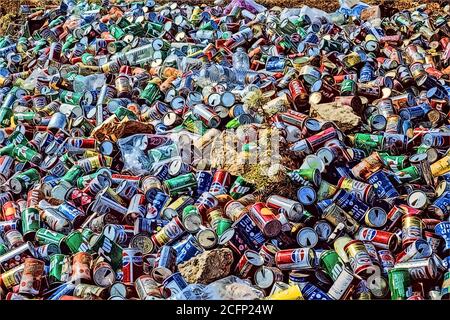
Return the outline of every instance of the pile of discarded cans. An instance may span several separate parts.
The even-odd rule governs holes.
[[[358,299],[431,300],[450,299],[450,147],[449,104],[450,44],[449,7],[432,12],[425,5],[385,15],[379,7],[353,1],[342,1],[340,9],[330,14],[304,5],[298,8],[267,8],[251,0],[220,1],[209,5],[103,0],[101,4],[80,0],[62,0],[60,5],[42,7],[20,6],[20,30],[0,37],[0,299],[89,300],[169,299],[176,300],[239,299],[268,300],[354,300]],[[268,191],[252,180],[205,157],[191,161],[182,151],[196,153],[220,140],[224,132],[243,132],[245,128],[277,130],[282,154],[299,165],[287,168],[282,191]],[[248,155],[264,147],[248,137],[236,145]]]

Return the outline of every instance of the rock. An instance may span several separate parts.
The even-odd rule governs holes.
[[[208,284],[229,275],[231,270],[231,266],[233,262],[233,255],[231,250],[227,248],[223,248],[203,252],[203,253],[194,257],[182,264],[178,266],[180,272],[187,282],[192,283]]]
[[[338,128],[344,132],[347,132],[355,128],[360,124],[361,118],[354,113],[353,109],[349,106],[338,104],[333,102],[329,103],[317,104],[311,105],[310,112],[310,117],[316,117],[322,120],[334,122]]]

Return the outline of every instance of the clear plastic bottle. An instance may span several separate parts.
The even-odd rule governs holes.
[[[236,76],[236,79],[239,84],[243,84],[245,81],[245,77],[250,67],[250,63],[249,58],[247,54],[242,47],[238,47],[233,55],[232,61],[233,63],[233,68],[235,72]]]

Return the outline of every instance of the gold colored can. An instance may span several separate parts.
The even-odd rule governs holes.
[[[448,155],[435,162],[430,166],[432,175],[435,177],[437,177],[445,174],[449,172],[450,172],[450,155]]]

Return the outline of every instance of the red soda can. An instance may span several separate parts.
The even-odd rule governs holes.
[[[255,251],[251,250],[246,250],[238,262],[236,266],[235,272],[242,278],[251,278],[255,274],[256,270],[264,264],[264,258]]]
[[[276,252],[275,257],[275,262],[277,267],[282,270],[296,270],[309,269],[314,268],[316,255],[313,249],[309,248],[298,248],[296,249],[286,249]]]
[[[265,236],[270,238],[275,237],[280,234],[282,227],[280,220],[278,220],[276,216],[272,211],[272,210],[265,206],[265,204],[261,202],[257,202],[250,207],[249,212],[250,210],[250,215],[252,219]]]
[[[143,260],[142,253],[138,250],[130,248],[124,248],[122,253],[123,261],[123,265],[122,269],[123,275],[123,283],[133,283],[137,278],[143,274]]]
[[[17,218],[20,218],[20,213],[18,212],[18,208],[17,204],[13,201],[7,201],[2,207],[2,220],[5,221],[13,220]]]
[[[289,91],[291,95],[291,98],[295,106],[299,108],[302,107],[306,106],[308,102],[308,94],[302,82],[298,80],[292,80],[289,84]]]
[[[397,249],[399,241],[395,233],[369,228],[361,228],[358,234],[357,239],[363,241],[371,241],[377,248],[382,249],[386,249],[391,251],[395,251]]]
[[[228,190],[231,184],[231,177],[229,173],[225,170],[219,169],[214,174],[211,186],[210,187],[209,192],[214,195],[224,194],[228,193]]]

